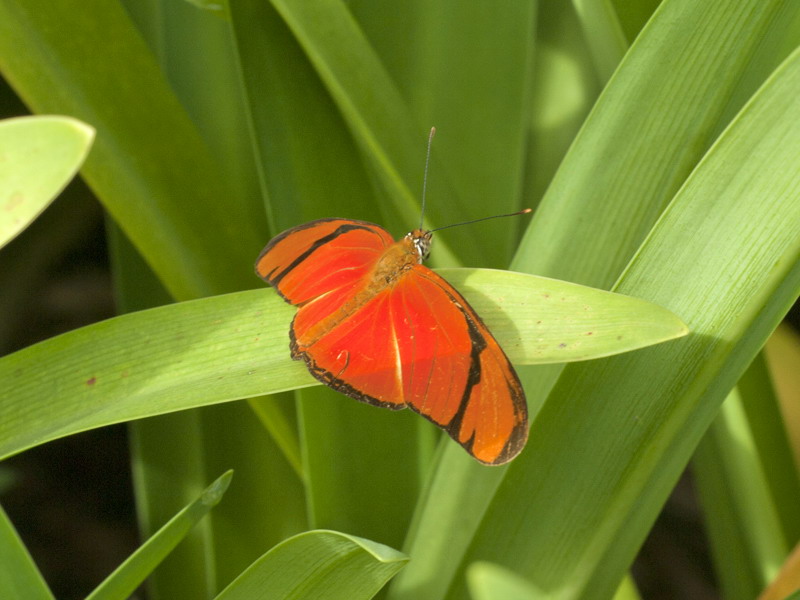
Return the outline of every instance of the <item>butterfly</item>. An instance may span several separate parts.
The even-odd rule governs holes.
[[[256,273],[273,287],[284,300],[298,308],[290,329],[291,358],[304,361],[312,376],[328,386],[359,401],[395,410],[409,407],[444,430],[474,458],[487,465],[502,465],[517,456],[526,443],[528,432],[526,401],[520,381],[505,353],[475,311],[454,287],[422,263],[429,253],[433,232],[418,228],[396,242],[384,228],[369,222],[329,217],[294,227],[271,239],[256,261]]]

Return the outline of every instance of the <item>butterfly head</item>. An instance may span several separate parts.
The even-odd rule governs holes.
[[[411,241],[418,256],[418,262],[421,263],[428,257],[432,241],[432,233],[433,232],[421,229],[416,229],[406,235],[406,238]]]

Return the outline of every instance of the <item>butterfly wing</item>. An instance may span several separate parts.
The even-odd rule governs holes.
[[[523,449],[528,436],[527,407],[522,386],[510,362],[496,340],[480,318],[459,292],[440,276],[423,265],[416,265],[393,291],[395,310],[395,331],[404,371],[402,375],[405,400],[411,408],[441,427],[473,456],[483,463],[497,465],[510,461]]]
[[[280,295],[291,304],[300,305],[338,290],[339,301],[346,297],[355,288],[363,284],[364,280],[387,246],[394,242],[390,234],[378,225],[362,221],[342,219],[321,219],[292,228],[276,236],[263,250],[256,262],[256,271],[259,276],[276,288]]]
[[[527,440],[527,409],[521,385],[505,354],[479,317],[458,292],[442,278],[423,265],[415,265],[403,273],[392,285],[371,296],[359,309],[326,330],[323,336],[310,336],[292,327],[292,356],[305,359],[313,375],[327,385],[356,399],[396,410],[407,405],[442,428],[478,460],[487,464],[503,464],[518,454]],[[304,314],[307,310],[316,313],[316,301],[299,309],[295,322],[312,323],[315,319]]]

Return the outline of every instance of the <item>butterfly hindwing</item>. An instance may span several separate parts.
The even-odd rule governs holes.
[[[378,406],[396,409],[405,408],[402,391],[397,376],[397,361],[390,320],[386,318],[387,303],[391,297],[387,289],[374,296],[357,311],[334,326],[326,328],[326,332],[321,336],[299,330],[296,324],[298,320],[311,322],[315,319],[303,313],[314,310],[314,303],[299,309],[291,330],[291,344],[293,357],[305,360],[312,375],[327,385],[356,399]]]

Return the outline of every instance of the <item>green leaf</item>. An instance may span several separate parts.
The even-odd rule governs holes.
[[[27,117],[11,119],[0,122],[0,249],[30,224],[51,202],[74,176],[89,152],[94,136],[94,129],[78,120],[65,117],[50,116],[46,117]]]
[[[601,81],[606,82],[610,79],[628,49],[628,42],[616,14],[615,8],[611,0],[573,0],[573,4],[577,13],[587,41],[592,51],[592,55],[598,75]]]
[[[693,460],[693,470],[705,517],[705,526],[709,534],[716,571],[726,598],[731,600],[753,598],[774,578],[780,565],[788,550],[777,516],[773,500],[769,496],[764,472],[761,467],[753,438],[745,417],[739,390],[735,389],[726,399],[719,414],[698,447]]]
[[[483,561],[478,561],[469,566],[466,573],[470,596],[474,600],[544,600],[550,596],[538,589],[529,581],[515,573],[505,568],[495,564]],[[614,596],[612,600],[639,600],[639,595],[631,579],[627,576]]]
[[[215,481],[191,504],[178,513],[113,572],[88,596],[86,600],[97,600],[127,598],[188,533],[198,521],[220,502],[230,483],[233,472],[228,471]]]
[[[53,600],[53,596],[35,564],[4,510],[0,506],[0,566],[0,597],[7,598],[24,598],[30,600]]]
[[[674,314],[658,305],[633,297],[616,294],[563,281],[513,272],[478,269],[439,270],[450,282],[465,294],[498,339],[513,363],[522,364],[539,364],[571,362],[612,355],[683,336],[688,332],[684,323]]]
[[[523,207],[519,191],[526,159],[527,125],[532,91],[534,42],[536,34],[537,3],[524,0],[508,0],[499,3],[465,2],[458,0],[406,0],[399,12],[380,2],[349,2],[348,6],[395,83],[421,128],[437,127],[432,152],[435,162],[427,180],[433,187],[428,196],[428,211],[435,206],[447,219],[442,225],[488,215],[512,212]],[[527,226],[527,220],[485,222],[472,231],[471,245],[486,250],[483,240],[493,240],[488,252],[479,256],[462,244],[454,245],[465,265],[479,267],[506,267],[516,246],[517,236],[508,234]],[[457,204],[437,190],[434,184],[443,178],[459,194]],[[468,229],[454,235],[469,235]],[[491,208],[487,208],[487,199],[491,199]]]
[[[0,70],[32,110],[41,113],[56,113],[75,116],[97,128],[97,136],[92,153],[81,171],[83,176],[174,297],[184,299],[240,289],[254,283],[251,266],[264,242],[265,225],[249,211],[231,210],[241,205],[226,200],[228,185],[206,143],[166,81],[156,61],[120,3],[89,0],[78,11],[69,0],[0,0]]]
[[[637,39],[609,83],[571,147],[529,227],[512,268],[603,287],[612,286],[686,177],[713,141],[723,112],[730,108],[730,95],[749,68],[752,51],[770,41],[776,26],[799,11],[800,4],[780,1],[742,0],[711,5],[690,0],[665,0]],[[467,464],[459,454],[448,447],[437,473],[451,485],[432,483],[433,494],[418,515],[404,550],[416,560],[392,583],[391,599],[415,599],[422,589],[433,599],[444,595],[464,551],[504,473]],[[532,415],[539,410],[563,370],[560,365],[519,369]],[[612,387],[584,412],[576,411],[570,418],[571,427],[582,423],[589,429],[602,411],[619,400]],[[576,43],[564,49],[564,42],[552,50],[551,63],[561,65],[559,72],[573,73],[582,63]],[[470,490],[472,512],[441,513],[437,507],[448,505],[451,488]],[[574,107],[588,92],[574,83],[567,90],[576,89],[553,107]],[[655,283],[677,269],[673,261],[654,265],[648,277]],[[617,439],[618,431],[609,429],[598,443],[604,448]],[[568,119],[556,111],[549,115],[555,126]],[[466,481],[452,482],[453,473],[461,473]],[[428,543],[429,539],[444,540],[444,547]],[[652,370],[668,367],[656,362]],[[542,53],[549,49],[542,37]],[[549,130],[542,126],[544,140]]]
[[[200,406],[308,386],[315,382],[300,363],[289,360],[287,333],[294,309],[269,290],[255,290],[166,306],[114,318],[42,342],[0,360],[0,384],[11,391],[1,399],[4,418],[0,425],[0,456],[6,456],[45,441],[98,426]],[[638,299],[518,273],[464,269],[441,272],[463,290],[515,363],[534,363],[582,359],[624,351],[685,335],[685,325],[667,310]]]
[[[558,172],[523,239],[514,268],[563,279],[601,287],[611,286],[665,207],[720,131],[720,112],[729,109],[730,97],[750,65],[751,55],[780,20],[789,18],[800,6],[787,7],[783,0],[739,0],[709,5],[688,0],[665,0],[632,47],[599,99]]]
[[[698,448],[693,461],[693,470],[702,505],[718,579],[727,599],[754,598],[773,579],[781,562],[797,539],[797,507],[800,503],[800,485],[775,396],[772,390],[763,356],[759,354],[724,403],[720,412]]]
[[[273,548],[253,564],[217,596],[217,600],[249,600],[255,598],[286,599],[355,600],[372,598],[385,583],[404,566],[408,558],[392,548],[364,539],[333,531],[317,530],[297,535]]]
[[[379,203],[366,201],[374,194],[359,152],[342,118],[302,49],[283,20],[270,3],[259,0],[242,0],[231,4],[232,26],[240,63],[253,144],[257,157],[256,168],[261,177],[263,203],[274,235],[300,223],[325,216],[340,216],[380,222],[383,211]]]
[[[467,579],[470,592],[470,597],[474,600],[538,600],[544,598],[543,594],[528,581],[504,567],[484,561],[479,561],[471,565],[467,570]]]
[[[800,51],[796,51],[773,75],[727,129],[682,188],[623,275],[616,290],[640,295],[682,314],[693,333],[685,339],[641,352],[567,367],[534,423],[528,447],[510,466],[462,563],[462,568],[477,559],[498,562],[526,576],[553,595],[568,598],[604,596],[613,592],[674,484],[725,397],[800,292],[800,148]],[[463,582],[457,576],[448,597],[464,597]]]
[[[387,199],[386,209],[391,223],[405,223],[406,231],[418,226],[417,190],[422,188],[422,168],[424,161],[425,137],[430,126],[415,124],[406,103],[372,47],[342,0],[304,0],[298,1],[272,0],[272,4],[284,20],[302,47],[337,106],[361,152],[376,185],[378,196]],[[495,256],[497,252],[491,245],[462,230],[449,233],[454,242],[446,245],[441,239],[438,248],[437,264],[453,266],[461,264],[451,250],[458,245],[463,259],[477,265],[481,255]],[[435,197],[448,197],[450,209],[458,214],[468,214],[456,192],[444,177],[431,179],[429,193]],[[448,223],[443,205],[433,203],[427,208],[426,221],[432,223]]]

